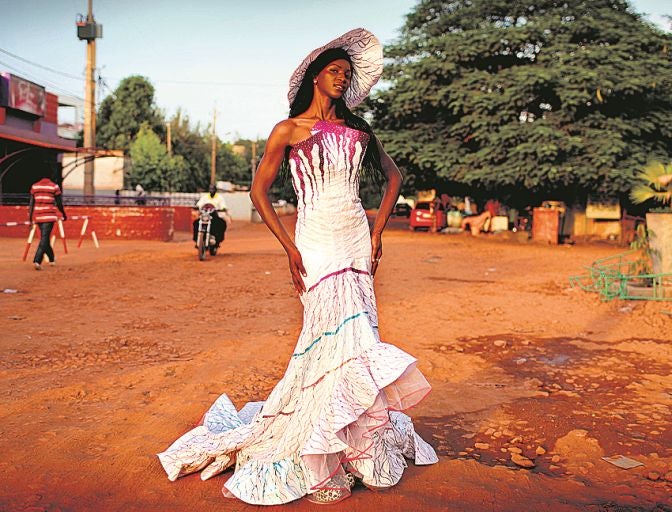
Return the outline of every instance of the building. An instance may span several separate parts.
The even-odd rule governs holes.
[[[0,72],[0,198],[4,194],[27,194],[34,182],[45,176],[52,176],[56,173],[60,176],[62,153],[76,151],[76,140],[59,135],[58,118],[59,98],[40,85],[10,73]]]

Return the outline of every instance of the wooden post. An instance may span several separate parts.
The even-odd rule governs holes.
[[[171,123],[166,123],[167,131],[167,151],[169,156],[172,156],[172,148],[171,127]]]
[[[96,64],[96,45],[95,38],[87,39],[87,58],[86,71],[84,121],[84,138],[83,143],[85,147],[92,150],[95,146],[96,119],[95,106],[95,78],[94,76]],[[84,179],[84,185],[83,190],[85,196],[93,196],[95,193],[94,178],[94,158],[85,160]],[[92,7],[92,0],[88,0],[88,6],[87,23],[94,23]]]
[[[214,186],[216,181],[216,106],[213,112],[212,142],[212,146],[211,151],[212,151],[211,158],[211,173],[210,186]]]

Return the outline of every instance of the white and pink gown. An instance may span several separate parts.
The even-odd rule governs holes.
[[[415,433],[410,417],[400,412],[418,403],[431,388],[416,366],[416,359],[394,346],[380,341],[371,267],[371,244],[368,221],[359,197],[359,181],[362,159],[370,136],[364,132],[325,121],[317,121],[309,138],[293,146],[288,157],[298,202],[295,240],[308,275],[304,279],[307,291],[301,296],[304,308],[303,327],[285,373],[265,402],[249,403],[238,412],[225,394],[220,397],[205,415],[202,424],[189,431],[158,456],[170,480],[201,470],[201,477],[206,480],[235,464],[235,471],[224,485],[223,493],[251,504],[270,505],[290,502],[322,488],[342,487],[344,471],[352,472],[369,487],[383,488],[393,486],[400,480],[408,457],[420,465],[438,462],[435,450]]]

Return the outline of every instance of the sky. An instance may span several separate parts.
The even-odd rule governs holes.
[[[137,74],[147,77],[154,86],[156,103],[170,118],[179,108],[193,122],[205,127],[212,123],[213,111],[217,112],[216,132],[223,141],[232,141],[238,138],[266,138],[273,126],[288,115],[287,82],[292,72],[309,52],[353,28],[364,27],[376,34],[383,44],[394,42],[416,0],[246,0],[203,0],[188,2],[173,0],[92,0],[95,21],[103,25],[103,38],[97,40],[97,67],[105,85],[99,88],[100,98],[110,94],[124,77]],[[77,39],[75,23],[77,14],[87,14],[87,0],[0,0],[0,69],[39,83],[55,94],[83,97],[86,60],[86,43]],[[662,14],[672,14],[671,0],[635,0],[630,3],[656,24],[670,31],[670,24]]]

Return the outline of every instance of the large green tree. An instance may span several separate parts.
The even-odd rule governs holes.
[[[224,143],[218,140],[217,159],[217,177],[219,180],[230,181],[237,184],[244,185],[249,185],[251,182],[251,169],[250,162],[244,158],[233,153],[233,145],[228,143]]]
[[[185,174],[182,184],[182,191],[207,190],[210,182],[212,145],[211,132],[209,128],[202,129],[199,124],[192,126],[189,118],[179,109],[170,121],[172,150],[174,155],[179,155],[183,157],[185,164]],[[234,154],[231,145],[223,143],[217,137],[216,142],[216,180],[231,181],[235,183],[248,184],[250,179],[249,164],[241,157]]]
[[[199,125],[192,126],[189,118],[179,109],[169,122],[171,127],[172,154],[181,155],[184,159],[186,168],[184,183],[184,191],[206,190],[209,182],[210,170],[210,149],[202,133]]]
[[[158,136],[147,124],[143,124],[130,146],[131,167],[126,177],[126,182],[131,188],[138,184],[148,191],[180,191],[185,189],[185,180],[187,176],[187,166],[184,158],[180,155],[169,156],[167,149]]]
[[[652,156],[668,161],[672,155],[672,69],[670,58],[670,37],[644,20],[624,0],[421,0],[408,16],[400,37],[386,52],[391,61],[385,72],[390,85],[366,103],[385,148],[410,175],[409,185],[419,189],[442,182],[455,186],[466,185],[521,202],[552,197],[575,199],[586,195],[621,196],[630,189],[634,174]]]
[[[157,133],[161,133],[163,129],[163,116],[156,106],[154,96],[154,87],[147,79],[141,76],[130,76],[123,79],[113,93],[105,98],[99,107],[96,132],[97,146],[109,149],[128,149],[142,125],[146,123]]]

